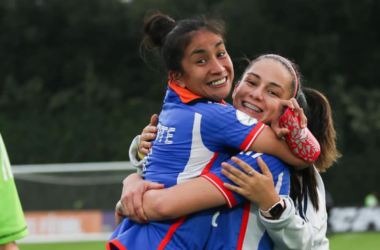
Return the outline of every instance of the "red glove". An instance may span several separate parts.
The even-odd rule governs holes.
[[[279,126],[282,128],[286,128],[290,131],[285,137],[287,143],[294,155],[308,162],[314,162],[318,157],[320,153],[320,146],[318,142],[312,133],[306,127],[302,129],[300,125],[298,117],[295,116],[293,112],[290,108],[286,108],[285,112],[281,116],[279,119]]]

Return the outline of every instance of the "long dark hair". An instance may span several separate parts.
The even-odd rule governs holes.
[[[300,106],[303,110],[308,120],[308,128],[310,131],[316,138],[320,144],[321,151],[320,155],[314,164],[319,172],[325,172],[327,168],[331,167],[341,156],[336,147],[336,143],[337,135],[334,127],[331,108],[327,98],[317,90],[303,87],[302,78],[297,65],[288,59],[278,55],[272,54],[267,54],[259,57],[251,62],[249,66],[262,59],[269,58],[277,61],[284,65],[293,77],[291,85],[292,96],[296,99]],[[318,199],[317,184],[314,168],[310,167],[296,172],[294,169],[290,169],[291,177],[291,183],[290,196],[295,203],[301,204],[303,198],[308,194],[315,209],[318,211],[319,207]]]

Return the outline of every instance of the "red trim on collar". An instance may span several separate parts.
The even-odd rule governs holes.
[[[188,89],[178,86],[178,84],[173,81],[169,80],[168,84],[171,89],[176,93],[178,94],[180,98],[183,103],[188,103],[196,99],[200,99],[204,97],[195,94],[188,90]],[[224,105],[226,105],[225,101],[223,99],[220,103]]]

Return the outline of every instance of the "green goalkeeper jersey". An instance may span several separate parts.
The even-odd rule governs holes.
[[[28,230],[26,224],[22,208],[17,191],[11,169],[10,163],[3,140],[0,133],[0,164],[1,168],[0,173],[0,245],[15,241],[24,237],[28,234]]]

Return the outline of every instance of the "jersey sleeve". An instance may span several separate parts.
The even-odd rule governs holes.
[[[139,135],[135,137],[132,142],[129,149],[129,158],[132,165],[136,167],[137,171],[137,173],[142,174],[142,168],[145,161],[145,159],[143,159],[141,160],[137,158],[138,147],[140,140],[140,135]]]
[[[272,174],[274,180],[275,188],[278,194],[283,195],[288,195],[290,191],[290,176],[288,166],[277,158],[269,155],[249,151],[239,153],[236,157],[242,160],[248,164],[254,169],[259,172],[262,173],[260,168],[257,162],[257,157],[260,156],[267,165]],[[201,176],[205,178],[213,184],[222,194],[226,200],[228,207],[233,207],[247,200],[244,196],[238,194],[226,189],[223,185],[224,182],[236,185],[221,173],[222,166],[220,165],[211,168],[209,172]],[[230,159],[226,162],[245,172]]]
[[[237,110],[230,105],[222,108],[216,108],[202,119],[202,131],[206,131],[201,136],[207,141],[211,141],[213,145],[218,145],[222,148],[228,147],[244,151],[248,151],[256,139],[263,130],[266,125],[238,110]],[[218,152],[221,149],[217,149]]]
[[[286,209],[278,220],[274,220],[268,219],[263,216],[259,213],[260,222],[263,224],[274,243],[279,249],[300,249],[304,250],[313,248],[313,244],[315,236],[315,231],[312,225],[309,221],[305,220],[300,216],[296,213],[296,209],[292,200],[290,197],[286,197],[282,197],[282,198],[286,204]]]
[[[15,241],[25,237],[28,233],[28,231],[25,219],[20,201],[15,183],[8,156],[1,135],[0,136],[0,169],[1,167],[0,176],[0,195],[1,199],[0,206],[0,245]]]
[[[274,243],[279,249],[299,249],[303,250],[310,249],[329,249],[329,241],[326,236],[327,224],[327,215],[325,203],[325,191],[323,182],[321,177],[315,168],[314,169],[316,175],[319,209],[316,211],[311,201],[309,196],[305,196],[300,204],[294,204],[292,200],[289,196],[283,196],[282,198],[286,203],[286,208],[278,220],[272,220],[265,218],[260,212],[259,219],[262,224],[263,224]]]

